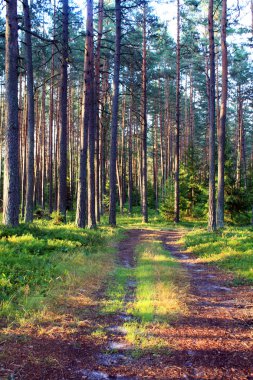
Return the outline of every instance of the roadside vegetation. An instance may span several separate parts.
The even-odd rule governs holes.
[[[187,247],[188,251],[193,253],[199,256],[199,261],[216,265],[227,271],[232,272],[235,276],[234,284],[240,284],[244,283],[253,284],[253,227],[228,227],[216,233],[210,233],[203,229],[197,229],[190,232],[183,237],[182,243]]]
[[[85,289],[87,293],[93,289],[98,287],[111,270],[113,263],[115,250],[110,243],[116,240],[120,233],[120,229],[113,229],[109,227],[96,230],[80,230],[73,223],[63,224],[55,224],[55,221],[48,221],[39,220],[30,225],[21,224],[17,229],[0,226],[0,317],[7,322],[13,321],[23,323],[32,319],[42,319],[47,310],[54,308],[64,295],[66,303],[66,296],[70,291],[74,292],[80,286]]]

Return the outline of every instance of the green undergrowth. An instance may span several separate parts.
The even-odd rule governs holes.
[[[231,272],[235,275],[234,284],[241,284],[245,283],[249,284],[253,284],[253,227],[228,227],[221,231],[214,233],[210,233],[203,229],[199,229],[192,231],[185,236],[182,240],[188,250],[199,256],[199,261],[207,263],[214,264],[222,268]]]
[[[112,250],[109,246],[111,241],[120,235],[120,229],[102,228],[97,230],[79,229],[72,223],[56,225],[51,221],[35,221],[32,225],[22,224],[16,228],[8,228],[0,225],[0,317],[7,321],[18,321],[28,318],[42,310],[50,303],[56,294],[67,291],[76,284],[81,283],[96,270],[101,270],[100,263],[106,260]]]
[[[157,213],[155,210],[149,209],[149,219],[148,223],[143,223],[142,218],[141,211],[139,207],[134,207],[131,216],[128,212],[126,208],[123,214],[117,214],[117,224],[120,228],[127,229],[140,229],[142,228],[155,230],[178,229],[184,229],[182,230],[188,229],[197,228],[206,226],[207,222],[203,220],[199,220],[188,217],[183,218],[183,220],[176,224],[171,221],[167,221],[163,218],[161,214]],[[103,215],[101,225],[107,225],[108,221],[108,216],[104,216]]]

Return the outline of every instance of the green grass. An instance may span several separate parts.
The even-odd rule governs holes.
[[[124,324],[127,331],[126,339],[133,345],[133,356],[139,356],[148,351],[153,354],[163,351],[170,351],[163,336],[163,332],[169,322],[186,312],[186,307],[184,301],[185,294],[187,291],[188,281],[184,271],[179,266],[167,250],[163,249],[162,245],[160,241],[148,241],[136,246],[137,263],[135,268],[124,268],[119,265],[116,269],[108,287],[106,303],[103,312],[110,313],[125,312],[135,318],[133,320]],[[129,279],[136,280],[136,290],[134,302],[125,303],[125,297],[127,290],[127,283]]]
[[[43,309],[49,297],[59,289],[65,291],[79,281],[84,281],[98,270],[104,270],[99,266],[108,258],[112,250],[107,248],[111,239],[115,239],[120,233],[120,229],[113,229],[109,227],[96,230],[83,230],[70,223],[66,224],[56,225],[51,221],[35,221],[32,225],[21,224],[18,228],[8,228],[0,225],[0,317],[16,321],[21,318],[27,318],[35,312]]]
[[[127,331],[127,338],[130,343],[134,345],[134,356],[141,356],[145,351],[151,354],[163,353],[169,353],[171,349],[164,338],[163,333],[169,323],[184,313],[186,309],[184,298],[187,291],[188,282],[185,273],[171,256],[169,252],[163,248],[160,241],[148,241],[137,246],[137,265],[135,271],[135,275],[137,283],[136,293],[136,297],[133,303],[128,305],[127,311],[136,318],[124,325]]]
[[[103,312],[108,313],[112,313],[119,312],[124,310],[124,300],[126,288],[127,281],[131,275],[131,269],[120,267],[122,266],[117,266],[111,275],[109,280],[109,284],[107,289],[106,300],[103,310]]]
[[[189,250],[199,256],[199,261],[207,263],[214,264],[228,271],[232,272],[235,276],[234,282],[239,284],[244,283],[253,284],[253,231],[252,227],[229,227],[220,232],[214,233],[210,233],[205,230],[199,229],[192,231],[185,236],[182,241]]]
[[[148,241],[141,244],[137,247],[137,255],[138,259],[135,273],[137,282],[136,299],[134,303],[130,308],[130,312],[142,322],[148,322],[153,321],[162,322],[166,320],[167,322],[180,314],[182,310],[181,298],[180,295],[182,290],[178,283],[186,285],[185,277],[177,262],[173,259],[168,251],[163,248],[160,241]]]

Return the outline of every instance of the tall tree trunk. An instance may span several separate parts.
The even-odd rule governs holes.
[[[130,215],[132,212],[133,198],[132,200],[133,186],[133,155],[132,148],[133,150],[132,138],[132,134],[133,114],[133,86],[131,86],[131,92],[130,96],[131,98],[130,102],[129,119],[129,123],[128,144],[128,210]],[[131,69],[131,78],[133,78],[132,71],[132,66]]]
[[[90,25],[91,40],[91,44],[89,53],[90,67],[90,91],[89,98],[90,96],[89,111],[88,134],[88,145],[89,151],[88,158],[89,156],[88,185],[88,224],[89,228],[96,228],[96,220],[95,197],[95,169],[94,165],[95,151],[95,124],[94,101],[94,93],[96,90],[94,92],[94,38],[93,33],[94,35],[93,24],[93,2],[92,4],[92,19]]]
[[[58,172],[59,152],[59,86],[57,86],[56,106],[55,128],[54,135],[54,150],[55,154],[54,167],[55,189],[55,198],[54,202],[55,206],[54,205],[55,210],[57,210],[58,200]]]
[[[101,207],[100,202],[101,198],[100,191],[101,187],[100,184],[102,180],[100,173],[101,173],[100,168],[101,163],[100,148],[100,126],[99,109],[100,87],[100,73],[101,51],[101,46],[103,30],[104,8],[104,0],[99,0],[98,9],[98,36],[96,52],[95,67],[95,86],[94,97],[95,115],[96,137],[96,218],[99,223],[100,217]]]
[[[27,142],[28,120],[28,107],[27,94],[24,94],[24,102],[22,116],[22,122],[21,119],[19,123],[20,127],[20,150],[21,156],[20,154],[21,178],[21,217],[24,218],[25,212],[26,195],[27,183]]]
[[[34,92],[33,88],[34,84],[33,75],[32,43],[31,38],[31,27],[30,12],[28,2],[28,0],[23,1],[24,20],[25,30],[26,28],[25,37],[25,50],[26,60],[27,82],[27,92],[28,114],[27,144],[27,154],[26,177],[26,187],[25,210],[25,222],[33,222],[33,202],[34,180],[34,131],[35,127],[34,102]]]
[[[215,61],[214,38],[213,13],[213,0],[209,0],[208,26],[209,34],[209,54],[210,76],[210,84],[209,107],[209,208],[208,229],[213,232],[216,228],[216,215],[215,192]]]
[[[142,205],[142,210],[143,222],[147,223],[148,221],[147,191],[147,93],[146,89],[147,85],[147,36],[146,38],[147,8],[145,1],[143,7],[143,36],[142,59],[142,86],[141,109],[141,133],[142,137],[141,156],[141,179],[142,179],[141,183]]]
[[[158,153],[157,134],[157,118],[156,116],[154,121],[154,125],[153,140],[154,138],[153,147],[153,180],[154,184],[155,202],[155,209],[157,213],[158,211],[159,204],[158,201]]]
[[[221,99],[220,116],[220,120],[218,132],[218,182],[217,205],[217,228],[224,228],[224,175],[225,153],[226,124],[227,93],[227,51],[226,38],[227,16],[227,0],[222,0],[222,6],[221,29],[221,42],[222,64],[222,90]]]
[[[19,136],[18,113],[18,33],[17,0],[13,0],[6,2],[6,22],[5,45],[5,65],[6,87],[6,121],[5,144],[4,180],[3,209],[3,223],[6,225],[16,226],[19,222]]]
[[[114,91],[113,96],[112,112],[111,133],[110,159],[110,203],[109,218],[109,222],[111,226],[116,226],[116,203],[117,199],[116,182],[116,173],[117,151],[117,141],[118,119],[119,97],[119,82],[120,64],[121,30],[121,0],[115,0],[116,29],[115,44],[114,66],[113,87]]]
[[[52,56],[51,65],[51,71],[50,92],[49,117],[49,152],[48,150],[49,157],[48,170],[49,192],[49,213],[52,213],[53,209],[53,133],[54,111],[54,68],[55,70],[54,63],[55,62],[54,55],[55,47],[53,43],[52,45],[51,52]],[[56,11],[55,0],[53,4],[54,8],[53,30],[53,37],[55,40],[55,21]]]
[[[60,90],[59,99],[60,105],[59,114],[60,118],[59,139],[59,159],[58,178],[59,182],[58,187],[58,198],[57,209],[60,214],[66,219],[66,204],[67,182],[66,184],[67,176],[67,99],[68,91],[67,87],[68,83],[67,65],[68,59],[68,19],[69,11],[68,0],[63,0],[62,17],[62,41],[61,64],[61,69]]]
[[[179,181],[180,157],[179,158],[180,151],[180,0],[177,0],[177,47],[176,70],[176,118],[175,141],[175,179],[174,202],[174,220],[177,224],[179,222],[180,214],[180,208],[179,204],[180,200],[180,190]]]
[[[121,121],[121,151],[118,160],[118,170],[119,176],[118,181],[119,191],[119,195],[120,211],[122,215],[124,211],[125,195],[125,154],[126,156],[125,147],[125,123],[126,103],[126,95],[124,95],[122,101],[122,105],[121,116],[122,114]]]
[[[41,199],[40,203],[42,208],[45,209],[45,192],[46,172],[46,115],[46,83],[44,82],[42,90],[42,94],[41,115],[41,135],[40,143],[41,151],[40,158],[41,164],[40,162],[41,172]]]
[[[93,63],[90,58],[93,53],[93,0],[88,0],[87,3],[86,37],[85,48],[84,77],[84,86],[82,119],[82,123],[80,141],[80,162],[79,167],[78,190],[77,196],[76,219],[77,227],[84,228],[86,224],[87,214],[86,212],[87,204],[87,151],[88,141],[89,121],[91,114],[93,98],[92,92],[93,90]]]

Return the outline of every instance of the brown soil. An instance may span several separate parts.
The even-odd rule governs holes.
[[[187,299],[189,313],[156,333],[168,341],[171,348],[170,352],[152,354],[143,352],[140,359],[129,358],[124,347],[124,332],[121,328],[126,317],[124,314],[107,315],[100,312],[100,304],[106,295],[102,289],[94,295],[94,300],[84,309],[76,307],[75,311],[82,323],[74,324],[73,310],[57,323],[43,325],[43,334],[40,327],[13,328],[0,343],[0,379],[44,380],[91,379],[202,379],[253,380],[253,302],[252,289],[248,286],[231,287],[232,276],[214,267],[199,263],[193,254],[183,252],[182,247],[175,243],[181,236],[181,232],[173,231],[130,230],[126,235],[126,239],[119,244],[118,264],[131,268],[135,266],[134,248],[142,240],[160,240],[188,272],[190,283]],[[131,279],[126,293],[127,300],[134,296],[135,284]],[[119,344],[117,352],[112,354],[108,349],[111,343]],[[102,336],[91,334],[100,328],[107,333]]]

